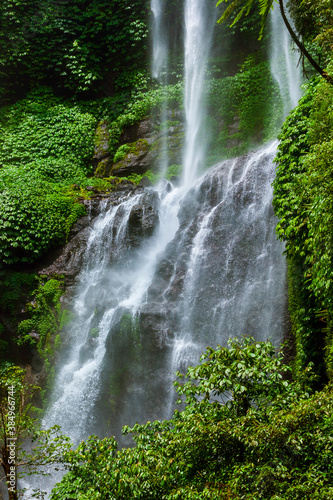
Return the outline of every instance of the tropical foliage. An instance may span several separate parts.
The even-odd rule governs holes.
[[[310,394],[308,384],[311,379],[310,366],[299,383],[291,382],[286,376],[289,370],[283,363],[281,352],[276,356],[274,347],[268,342],[257,342],[250,338],[244,338],[240,341],[234,339],[229,342],[229,348],[208,349],[201,359],[201,365],[188,369],[185,383],[181,380],[176,382],[178,394],[185,396],[187,403],[185,411],[175,411],[172,420],[150,422],[123,429],[124,434],[133,433],[136,446],[117,451],[117,444],[113,438],[100,439],[91,437],[74,451],[67,453],[69,472],[55,488],[51,496],[51,500],[80,499],[120,500],[147,499],[163,500],[190,499],[266,499],[333,498],[332,470],[333,446],[329,438],[332,428],[333,393],[330,387],[315,396]]]
[[[244,16],[248,16],[252,8],[258,4],[259,4],[259,11],[261,18],[260,38],[262,38],[265,25],[267,18],[271,8],[273,8],[273,4],[274,0],[246,0],[242,1],[236,0],[231,0],[231,2],[227,7],[218,22],[222,22],[226,20],[234,13],[233,20],[231,26],[235,24]],[[219,5],[224,2],[226,3],[230,1],[230,0],[218,0],[217,5]]]
[[[146,46],[147,28],[146,24],[147,4],[144,0],[87,0],[64,1],[36,0],[3,0],[0,7],[0,23],[1,27],[0,42],[0,100],[14,99],[39,85],[49,85],[62,94],[84,94],[100,91],[107,95],[130,90],[136,80],[138,74],[144,67],[146,60]]]
[[[232,13],[236,10],[236,15],[231,25],[232,26],[244,16],[248,15],[254,5],[259,4],[259,11],[261,19],[261,25],[259,39],[263,38],[263,33],[270,9],[274,7],[274,0],[231,0],[231,4],[227,8],[218,22],[222,22],[229,18]],[[300,50],[301,58],[307,60],[315,71],[325,78],[325,80],[332,84],[333,80],[331,76],[326,72],[312,56],[307,48],[300,39],[299,35],[296,34],[291,24],[290,24],[283,0],[275,0],[278,2],[281,15],[285,25],[288,30],[291,37],[296,46]],[[320,36],[322,44],[329,43],[330,35],[330,28],[327,29]],[[327,10],[327,5],[321,3],[316,14],[325,9]],[[229,0],[219,0],[217,4],[218,5],[223,2],[229,2]],[[303,4],[306,2],[301,2],[299,3]]]
[[[14,468],[23,463],[27,472],[36,472],[39,465],[58,461],[67,463],[68,473],[52,492],[52,500],[154,499],[158,500],[245,499],[333,499],[332,388],[326,381],[333,378],[333,269],[332,220],[333,89],[321,78],[307,83],[305,95],[283,125],[277,159],[277,176],[274,186],[274,208],[279,219],[278,234],[285,243],[289,266],[289,295],[292,326],[291,342],[296,346],[291,370],[269,342],[256,342],[251,339],[231,340],[228,348],[207,349],[198,366],[189,368],[186,379],[180,375],[175,385],[186,409],[175,412],[170,420],[123,428],[125,434],[133,434],[136,446],[119,450],[114,439],[91,437],[74,451],[57,428],[43,432],[36,429],[30,394],[35,390],[24,382],[24,371],[2,358],[0,390],[0,464],[7,475],[10,456],[5,445],[13,416],[19,439],[36,438],[31,454],[24,454],[20,442]],[[0,109],[0,260],[5,269],[32,264],[50,249],[67,241],[71,225],[85,212],[79,199],[88,196],[85,186],[109,185],[107,180],[91,178],[96,125],[103,119],[108,125],[110,157],[118,161],[130,146],[122,144],[122,135],[153,110],[160,110],[166,100],[173,111],[179,109],[184,89],[177,79],[181,71],[176,51],[171,62],[173,85],[157,88],[146,76],[147,1],[143,0],[4,0],[0,7],[0,99],[5,106]],[[206,124],[212,139],[210,160],[244,152],[250,145],[273,137],[282,106],[265,57],[265,44],[256,46],[257,55],[249,57],[247,44],[260,16],[261,36],[273,0],[218,0],[219,7],[225,7],[221,20],[231,19],[234,35],[237,25],[242,37],[236,60],[215,64],[206,94],[210,117]],[[39,281],[33,273],[5,271],[1,275],[0,352],[3,358],[11,356],[23,359],[15,349],[19,342],[27,355],[38,337],[37,350],[47,369],[67,315],[60,307],[62,288],[60,280]],[[332,62],[332,0],[290,0],[287,5],[303,44],[330,74]],[[170,20],[182,2],[171,1],[166,9]],[[26,302],[31,297],[21,322],[13,319]],[[168,175],[179,172],[179,165],[173,165]],[[173,25],[174,46],[180,41]],[[91,336],[99,336],[95,328]]]
[[[278,169],[274,187],[274,204],[276,213],[280,218],[277,229],[279,236],[286,241],[286,251],[291,263],[294,302],[293,312],[295,333],[298,340],[298,360],[302,363],[313,356],[320,371],[324,360],[319,358],[325,353],[328,376],[332,377],[333,361],[331,322],[333,312],[332,301],[332,233],[333,229],[331,217],[332,209],[332,149],[333,139],[331,127],[333,94],[330,86],[323,82],[313,82],[307,86],[307,91],[299,105],[290,115],[286,121],[281,133],[279,151],[277,157]]]

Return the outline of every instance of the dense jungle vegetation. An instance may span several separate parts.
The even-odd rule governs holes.
[[[59,303],[64,290],[63,278],[57,276],[47,279],[37,273],[50,252],[67,242],[73,225],[85,212],[84,202],[96,193],[111,192],[121,180],[113,166],[135,148],[123,139],[125,131],[148,116],[156,114],[166,99],[176,111],[182,104],[181,22],[172,22],[173,44],[168,87],[160,87],[149,75],[149,1],[136,0],[2,0],[0,7],[0,364],[1,379],[0,392],[0,464],[7,474],[8,457],[3,446],[9,427],[8,387],[15,383],[17,403],[16,426],[21,437],[35,435],[36,443],[29,456],[21,450],[18,458],[32,474],[39,463],[63,462],[69,470],[52,494],[52,500],[175,499],[333,499],[333,395],[332,391],[333,365],[333,167],[333,86],[304,63],[306,75],[303,98],[281,126],[282,102],[267,59],[269,33],[267,28],[260,43],[260,2],[238,2],[239,7],[250,5],[249,15],[238,20],[237,9],[231,14],[236,22],[231,29],[217,25],[205,97],[210,114],[205,125],[211,137],[207,167],[217,159],[238,155],[279,135],[280,143],[276,159],[277,175],[274,184],[274,210],[279,219],[277,233],[287,248],[291,333],[281,354],[269,343],[258,343],[246,337],[230,341],[229,348],[208,349],[198,366],[188,370],[186,381],[180,377],[175,384],[179,395],[186,400],[185,410],[175,412],[172,420],[125,428],[123,433],[133,433],[137,446],[118,451],[115,439],[91,437],[75,451],[57,428],[45,433],[38,430],[35,405],[43,401],[43,394],[37,398],[21,367],[27,367],[36,351],[52,384],[53,359],[61,339],[61,331],[71,315]],[[329,75],[333,72],[333,0],[290,0],[287,4],[299,38]],[[92,160],[105,124],[111,168],[107,173]],[[170,20],[181,19],[182,1],[168,1]],[[143,175],[127,175],[128,182],[137,183]],[[154,180],[159,175],[154,168],[147,175]],[[221,15],[229,2],[220,2]],[[225,390],[233,396],[224,402]],[[17,499],[16,492],[10,492],[10,499]]]

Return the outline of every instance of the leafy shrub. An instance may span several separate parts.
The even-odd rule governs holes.
[[[269,64],[252,55],[247,58],[235,75],[222,78],[216,78],[208,82],[207,94],[210,118],[207,123],[213,138],[209,163],[219,160],[223,157],[237,156],[246,152],[254,144],[258,144],[275,138],[283,119],[282,112],[282,102],[276,85],[273,81],[270,72]]]
[[[2,27],[2,35],[0,41],[0,99],[9,99],[23,94],[38,85],[46,84],[63,94],[84,94],[99,90],[104,87],[104,93],[111,94],[115,91],[124,90],[129,91],[136,80],[136,75],[142,72],[145,62],[147,29],[146,22],[148,6],[144,0],[113,0],[109,1],[77,0],[73,3],[63,2],[52,3],[47,0],[24,0],[14,3],[10,0],[4,0],[0,6],[0,23]]]
[[[126,156],[131,150],[131,146],[129,144],[125,144],[121,146],[120,146],[117,151],[114,157],[113,162],[116,163],[119,161],[123,160]]]
[[[0,194],[0,259],[5,264],[12,264],[18,262],[33,262],[49,249],[54,246],[64,243],[69,233],[70,228],[77,218],[85,213],[85,208],[79,204],[63,190],[53,184],[47,183],[28,175],[16,175],[13,170],[11,180],[6,186],[2,188]]]
[[[32,292],[36,285],[37,276],[33,273],[32,274],[20,272],[5,272],[0,277],[0,286],[1,290],[0,297],[0,307],[3,312],[14,315],[17,311],[17,307],[21,304],[25,302],[26,298]]]
[[[1,109],[0,118],[0,131],[2,139],[0,147],[0,167],[28,165],[29,172],[35,168],[43,171],[43,165],[47,164],[44,171],[50,166],[50,170],[60,170],[59,178],[69,177],[80,170],[83,174],[91,170],[91,159],[93,152],[93,140],[96,124],[96,119],[92,114],[81,111],[80,107],[53,96],[48,89],[33,92],[25,99],[12,106]]]
[[[94,181],[87,182],[86,176],[92,169],[93,142],[98,113],[101,112],[100,102],[93,106],[75,104],[53,96],[49,89],[38,88],[24,100],[12,106],[0,109],[0,131],[2,138],[0,149],[0,204],[0,257],[2,264],[6,265],[21,262],[34,262],[49,249],[65,242],[71,226],[85,211],[82,205],[76,203],[77,194],[70,187],[74,183],[86,186]]]
[[[96,327],[92,328],[89,332],[89,337],[94,339],[97,338],[98,338],[100,332],[98,327]]]

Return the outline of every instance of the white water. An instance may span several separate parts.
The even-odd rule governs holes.
[[[129,243],[129,221],[131,212],[146,194],[139,194],[125,199],[119,206],[110,208],[99,216],[92,229],[85,254],[85,267],[82,271],[74,309],[75,315],[67,357],[57,378],[50,406],[43,420],[43,426],[61,425],[63,432],[71,437],[76,444],[90,434],[103,432],[108,428],[119,435],[120,426],[126,423],[132,425],[137,420],[168,417],[162,395],[170,393],[172,372],[198,360],[199,355],[208,345],[225,344],[230,336],[250,334],[263,341],[269,337],[277,344],[283,331],[285,267],[281,244],[277,242],[274,230],[275,222],[271,204],[272,194],[271,183],[274,177],[273,159],[276,148],[276,144],[240,159],[227,161],[212,169],[198,181],[192,189],[177,188],[167,192],[166,184],[160,186],[159,226],[155,234],[133,249]],[[130,315],[141,323],[140,349],[131,354],[131,335],[122,343],[121,336],[126,335],[119,325],[125,315]],[[130,381],[120,397],[105,387],[120,369],[125,370],[122,376]],[[118,413],[112,416],[114,422],[106,423],[108,411],[112,412],[112,404],[118,407]],[[154,380],[144,374],[153,365]],[[98,338],[90,337],[91,328],[98,328]],[[109,404],[106,400],[112,394],[114,401]],[[161,394],[154,393],[157,387]]]
[[[276,3],[270,17],[271,27],[270,59],[271,72],[278,84],[283,104],[283,119],[287,116],[290,110],[294,108],[297,104],[302,95],[301,87],[302,79],[301,70],[298,64],[299,60],[299,54],[297,50],[293,50],[292,44],[292,40],[282,18],[279,7]]]
[[[162,78],[162,73],[167,71],[168,47],[168,38],[164,23],[164,12],[166,0],[151,0],[152,22],[152,76],[160,81]]]
[[[168,47],[169,43],[167,30],[165,25],[164,14],[167,0],[151,0],[152,22],[152,76],[158,81],[160,85],[164,87],[165,96],[161,108],[159,120],[161,124],[165,123],[168,118],[167,94],[168,74]],[[159,170],[163,176],[165,174],[169,165],[168,142],[166,133],[162,128],[161,143],[161,150],[159,160]]]
[[[278,346],[284,331],[286,294],[285,287],[285,260],[282,254],[284,246],[276,240],[275,229],[276,222],[272,207],[272,183],[275,171],[273,160],[278,144],[274,143],[264,149],[241,158],[230,160],[211,169],[203,179],[198,180],[183,202],[183,209],[188,213],[187,224],[181,225],[182,241],[177,248],[177,254],[186,254],[186,265],[184,283],[177,305],[180,324],[174,340],[173,352],[170,362],[170,371],[185,370],[187,366],[196,364],[200,355],[207,346],[226,345],[228,338],[244,334],[252,335],[259,340],[270,340]],[[177,258],[173,269],[177,270]]]
[[[183,162],[184,174],[183,176],[184,184],[188,189],[197,177],[198,172],[203,163],[205,157],[206,143],[207,138],[202,129],[203,120],[205,116],[205,110],[203,104],[203,96],[207,66],[207,62],[211,46],[213,30],[215,22],[215,5],[209,1],[197,0],[186,0],[184,16],[185,28],[184,61],[185,59],[185,90],[184,101],[186,121],[186,135]]]
[[[101,366],[106,353],[106,342],[114,324],[126,308],[134,317],[139,307],[145,300],[145,294],[150,283],[156,263],[156,256],[162,251],[177,229],[177,189],[165,195],[161,201],[159,230],[151,242],[145,243],[139,251],[128,250],[127,231],[129,218],[132,208],[143,198],[141,194],[126,199],[118,207],[112,207],[100,216],[93,227],[85,254],[86,268],[81,272],[79,292],[75,301],[75,320],[71,333],[70,354],[56,381],[50,407],[43,420],[43,426],[47,428],[56,424],[61,426],[64,433],[72,438],[75,444],[89,435],[98,425],[93,409],[99,395]],[[89,333],[95,322],[96,309],[102,310],[102,315],[98,322],[99,336],[94,340]]]

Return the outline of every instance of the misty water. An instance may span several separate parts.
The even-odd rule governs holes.
[[[271,30],[270,45],[270,65],[272,75],[278,84],[283,104],[283,119],[287,116],[290,110],[294,108],[297,104],[302,95],[301,85],[302,81],[302,77],[300,65],[299,52],[295,50],[289,33],[284,24],[280,11],[279,6],[276,4],[271,12],[270,19]],[[288,18],[291,25],[292,21]]]
[[[275,231],[276,221],[272,206],[272,183],[275,172],[273,161],[276,152],[277,142],[239,158],[220,162],[199,176],[206,154],[206,140],[203,128],[205,113],[202,97],[213,28],[216,22],[215,3],[208,0],[186,0],[184,11],[184,60],[185,84],[184,103],[186,130],[183,158],[183,178],[177,185],[164,181],[157,186],[134,193],[127,193],[117,205],[101,202],[100,213],[92,225],[75,294],[72,323],[66,334],[65,349],[58,365],[54,388],[42,423],[46,428],[56,424],[77,444],[91,434],[116,436],[122,444],[121,425],[171,417],[175,404],[173,387],[174,373],[196,363],[207,346],[226,345],[228,338],[248,334],[259,340],[269,339],[277,346],[283,338],[286,318],[286,268],[282,244],[277,241]],[[152,0],[153,28],[153,76],[164,85],[163,70],[167,67],[168,37],[163,20],[165,0]],[[133,233],[132,217],[140,209],[142,223],[155,216],[154,230],[143,238]],[[161,161],[161,170],[165,169],[169,159],[164,155]],[[44,478],[41,487],[51,489],[52,481],[47,485]],[[167,110],[162,108],[161,121],[167,116]],[[285,100],[294,101],[291,90]],[[272,61],[277,56],[272,49]]]

